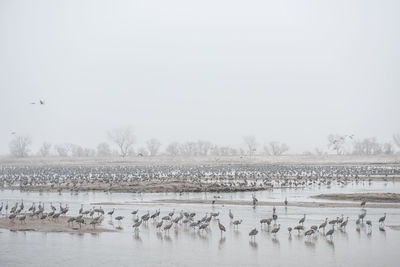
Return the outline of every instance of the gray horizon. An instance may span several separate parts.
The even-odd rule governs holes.
[[[290,153],[312,151],[317,147],[327,151],[327,135],[332,134],[354,134],[356,140],[376,136],[380,142],[392,141],[392,134],[400,133],[399,115],[400,111],[400,20],[398,13],[400,2],[396,1],[226,1],[104,1],[0,1],[0,124],[0,155],[8,155],[12,132],[33,137],[32,151],[36,152],[43,142],[58,144],[67,142],[93,148],[103,141],[111,142],[106,136],[110,130],[127,125],[132,127],[137,139],[135,147],[143,146],[148,139],[157,137],[163,145],[162,151],[169,142],[206,140],[221,145],[244,146],[242,136],[254,135],[261,146],[275,140],[290,145]],[[40,99],[46,101],[45,105],[37,104]]]

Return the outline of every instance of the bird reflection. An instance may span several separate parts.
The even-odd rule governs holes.
[[[253,249],[257,249],[258,247],[258,243],[255,241],[249,241],[250,248],[251,246]]]

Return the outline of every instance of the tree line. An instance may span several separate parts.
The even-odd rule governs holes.
[[[132,130],[128,127],[123,127],[112,130],[108,134],[108,138],[109,142],[102,142],[98,144],[96,148],[89,148],[70,143],[54,144],[44,142],[36,153],[31,151],[32,140],[31,136],[15,135],[9,145],[10,151],[10,155],[16,157],[24,157],[36,155],[43,157],[53,156],[68,157],[107,157],[118,156],[122,157],[133,156],[155,156],[159,155],[178,156],[244,156],[265,155],[279,156],[288,152],[290,148],[286,143],[276,141],[272,141],[262,146],[257,141],[256,137],[251,135],[243,137],[243,143],[241,147],[237,148],[226,146],[220,146],[204,140],[185,142],[181,143],[177,142],[172,142],[166,145],[164,150],[161,150],[162,143],[157,138],[152,138],[146,141],[144,146],[135,147],[136,142],[136,138]],[[316,148],[314,152],[305,152],[302,154],[311,154],[320,155],[332,153],[339,155],[376,155],[381,154],[390,155],[395,153],[396,149],[400,149],[400,134],[393,134],[393,141],[381,143],[374,137],[358,140],[352,135],[330,134],[327,139],[327,150],[320,148]]]

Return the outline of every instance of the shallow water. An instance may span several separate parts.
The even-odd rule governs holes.
[[[400,225],[400,209],[367,209],[366,219],[373,221],[372,234],[368,236],[366,225],[356,232],[355,220],[360,212],[360,208],[325,208],[277,207],[278,221],[281,227],[275,238],[267,229],[260,229],[259,219],[271,217],[272,207],[257,207],[226,205],[166,204],[140,203],[163,198],[202,198],[213,199],[213,194],[209,193],[173,194],[144,194],[89,192],[82,192],[76,195],[68,193],[39,193],[2,190],[0,194],[0,201],[10,200],[10,204],[24,199],[25,207],[29,207],[32,201],[45,201],[48,210],[50,200],[57,208],[59,201],[70,206],[69,215],[76,215],[81,203],[85,204],[84,209],[90,208],[89,203],[96,202],[137,202],[131,205],[103,206],[106,212],[115,208],[114,218],[119,215],[126,216],[120,224],[106,215],[102,226],[110,228],[119,226],[123,228],[115,233],[87,234],[16,232],[0,229],[0,266],[24,266],[28,265],[45,266],[61,265],[112,266],[118,265],[125,266],[202,266],[206,265],[233,266],[364,266],[397,266],[397,249],[400,244],[400,231],[394,231],[387,227],[385,232],[379,231],[377,219],[387,212],[386,225]],[[201,218],[208,212],[220,212],[221,223],[225,225],[227,231],[221,236],[216,219],[212,220],[208,231],[201,233],[183,224],[171,229],[169,234],[156,231],[154,222],[150,219],[147,226],[142,225],[138,235],[134,234],[131,226],[133,217],[130,212],[139,208],[139,216],[160,209],[162,217],[174,209],[177,215],[181,210],[196,212],[196,218]],[[343,188],[334,184],[331,188],[311,189],[278,189],[256,193],[259,200],[280,201],[287,195],[289,200],[310,200],[309,196],[316,193],[357,192],[399,192],[399,183],[374,182],[371,184],[349,184]],[[329,242],[320,232],[310,239],[294,231],[290,237],[287,231],[288,226],[294,227],[303,214],[306,214],[305,229],[314,224],[318,225],[328,216],[330,220],[342,214],[350,218],[346,232],[334,231],[333,242]],[[220,196],[225,199],[251,199],[251,192],[244,193],[225,193]],[[228,215],[230,208],[236,219],[244,219],[238,230],[234,230]],[[250,241],[248,234],[255,226],[260,231],[254,242]]]

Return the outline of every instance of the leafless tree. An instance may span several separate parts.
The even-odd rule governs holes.
[[[104,157],[112,156],[111,155],[111,150],[109,144],[105,142],[101,142],[103,143],[98,144],[97,149],[97,156]]]
[[[169,144],[166,149],[166,153],[172,156],[176,156],[179,155],[179,143],[175,142],[173,142]]]
[[[197,143],[198,154],[202,156],[207,156],[209,154],[212,147],[212,145],[211,143],[207,141],[199,140]]]
[[[334,134],[330,134],[328,137],[328,148],[332,149],[336,151],[337,155],[343,154],[344,152],[344,148],[346,141],[346,136],[344,135]]]
[[[68,157],[72,153],[72,149],[73,145],[69,143],[65,143],[63,144],[59,144],[54,147],[55,150],[58,155],[58,156],[63,157]]]
[[[383,153],[387,155],[391,155],[394,154],[393,145],[392,143],[388,142],[387,142],[383,144],[382,149]]]
[[[15,157],[26,157],[30,151],[30,149],[29,148],[32,143],[31,137],[29,136],[24,136],[16,135],[13,140],[10,142],[9,147],[11,155]]]
[[[272,155],[277,156],[281,155],[289,150],[289,146],[284,143],[282,143],[275,141],[273,141],[269,143],[269,150]]]
[[[156,156],[158,152],[161,145],[161,144],[157,139],[153,138],[149,140],[146,143],[147,148],[149,152],[150,156]]]
[[[197,144],[196,142],[185,142],[187,143],[180,144],[179,147],[179,154],[183,156],[197,156],[198,153]]]
[[[248,153],[250,156],[254,154],[256,151],[257,144],[255,136],[245,136],[244,135],[243,140],[247,147],[248,151]]]
[[[400,134],[396,133],[398,134],[394,134],[393,136],[393,140],[395,144],[398,148],[399,150],[400,148]]]
[[[373,138],[366,138],[361,141],[355,141],[353,145],[353,154],[362,155],[374,155],[383,153],[383,145],[379,143],[375,137],[371,137]],[[387,147],[386,149],[389,150],[386,152],[390,153],[391,148]]]
[[[52,145],[50,143],[44,142],[46,143],[43,143],[39,151],[39,154],[43,157],[48,157],[50,154],[51,149]]]
[[[124,157],[128,156],[133,149],[133,145],[135,141],[135,137],[130,128],[128,127],[121,127],[111,131],[109,134],[109,138],[116,144],[119,149],[119,152],[120,156]]]

